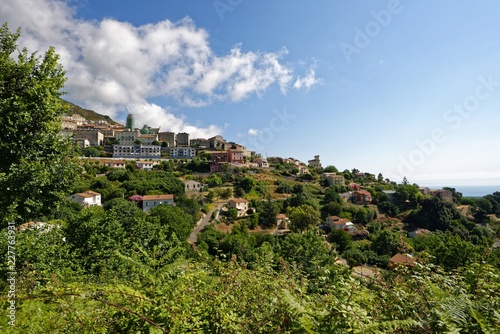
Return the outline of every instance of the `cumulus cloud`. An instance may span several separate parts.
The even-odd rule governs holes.
[[[241,45],[235,45],[229,54],[220,56],[214,53],[209,44],[207,31],[197,27],[191,19],[186,18],[178,22],[166,20],[153,24],[138,26],[108,18],[100,21],[84,21],[76,18],[74,8],[70,6],[70,2],[58,0],[4,0],[0,9],[0,20],[8,22],[11,29],[22,27],[21,45],[31,50],[45,50],[51,45],[55,46],[68,77],[66,88],[72,101],[115,118],[122,118],[125,112],[135,113],[138,122],[153,125],[161,125],[164,130],[190,132],[193,137],[206,137],[219,133],[221,128],[213,125],[202,127],[189,124],[184,117],[174,115],[168,107],[162,107],[148,100],[157,97],[167,97],[180,106],[201,107],[220,101],[238,102],[254,94],[261,95],[270,85],[277,84],[284,95],[293,79],[293,70],[280,62],[287,53],[286,49],[268,53],[254,52],[244,52]],[[294,88],[308,90],[318,82],[311,70],[306,76],[295,81]]]
[[[255,129],[249,129],[247,133],[247,134],[251,136],[255,136],[260,135],[258,134],[262,131]]]
[[[312,67],[307,73],[306,76],[297,78],[297,79],[294,84],[294,88],[299,89],[304,89],[308,91],[314,86],[320,83],[321,81],[320,79],[316,78],[315,71]]]

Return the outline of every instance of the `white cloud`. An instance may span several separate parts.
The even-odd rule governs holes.
[[[4,0],[0,9],[0,20],[8,22],[11,31],[21,25],[22,29],[20,44],[31,50],[45,50],[51,45],[55,46],[68,77],[66,88],[72,101],[115,118],[127,111],[135,113],[138,124],[146,123],[152,126],[161,125],[164,130],[189,132],[194,136],[209,136],[220,132],[222,128],[212,125],[205,127],[193,126],[186,122],[184,117],[175,116],[168,109],[149,102],[148,99],[160,96],[172,98],[181,106],[202,107],[217,101],[238,102],[254,94],[261,95],[270,85],[277,84],[284,94],[293,79],[292,70],[279,62],[287,53],[286,49],[274,53],[242,52],[242,45],[235,45],[228,55],[222,56],[215,55],[209,44],[207,31],[197,27],[191,19],[187,18],[175,23],[167,20],[153,24],[138,26],[108,18],[100,21],[87,21],[76,19],[74,10],[67,1],[57,0]],[[314,71],[310,70],[306,77],[296,79],[294,88],[308,90],[319,81],[314,77]]]
[[[247,133],[247,134],[251,136],[255,136],[259,135],[260,132],[261,134],[261,131],[256,129],[249,129]]]
[[[305,77],[298,77],[294,84],[294,88],[299,89],[304,89],[308,91],[314,86],[320,83],[321,81],[320,79],[316,78],[315,73],[315,71],[312,67],[307,73]]]

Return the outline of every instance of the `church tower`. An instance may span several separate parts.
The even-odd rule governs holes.
[[[135,127],[135,123],[133,114],[129,114],[127,117],[126,122],[126,128],[130,130],[134,130]]]

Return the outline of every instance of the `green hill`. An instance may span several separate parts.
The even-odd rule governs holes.
[[[90,121],[98,121],[102,120],[107,122],[108,124],[113,125],[120,124],[109,117],[110,116],[100,114],[92,110],[85,109],[72,103],[65,100],[63,100],[64,104],[69,107],[65,114],[68,115],[77,114],[81,116]]]

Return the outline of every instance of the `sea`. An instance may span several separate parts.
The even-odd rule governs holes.
[[[428,187],[432,189],[440,189],[446,187],[455,188],[458,192],[462,193],[463,197],[482,197],[486,195],[491,194],[495,192],[500,192],[500,185],[486,186],[481,185],[479,186],[466,186],[462,185],[462,186],[445,185],[439,186],[433,185]]]

